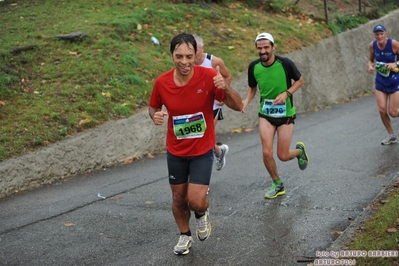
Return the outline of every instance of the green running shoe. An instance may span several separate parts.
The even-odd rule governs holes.
[[[299,154],[298,159],[298,163],[299,167],[301,170],[305,170],[306,169],[309,162],[309,159],[307,155],[306,150],[305,144],[301,142],[297,142],[296,145],[296,149],[298,149],[302,151],[300,156]]]
[[[284,187],[282,182],[281,185],[277,185],[277,184],[273,182],[272,186],[271,186],[270,190],[265,193],[264,197],[268,199],[272,199],[285,194],[285,192]]]

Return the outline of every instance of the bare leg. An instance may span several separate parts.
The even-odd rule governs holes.
[[[394,131],[392,125],[390,118],[388,114],[387,107],[388,94],[385,93],[377,90],[375,90],[375,94],[378,107],[380,115],[382,122],[386,129],[387,129],[388,133],[392,133]],[[392,105],[394,104],[392,103],[391,103]]]
[[[389,106],[388,113],[391,117],[398,117],[399,115],[399,108],[398,110],[399,104],[399,91],[396,92],[392,94],[388,95],[389,102]]]
[[[189,222],[191,215],[191,210],[195,211],[199,214],[203,214],[207,209],[209,205],[209,202],[206,195],[207,194],[208,186],[206,185],[190,184],[187,183],[179,185],[171,185],[173,199],[172,208],[173,213],[176,223],[178,227],[181,232],[185,232],[190,231]]]
[[[195,211],[199,214],[203,214],[208,209],[209,203],[207,196],[208,186],[206,185],[195,184],[189,183],[187,192],[187,196],[189,204],[190,209]]]
[[[291,160],[295,158],[300,154],[300,150],[296,149],[292,150],[289,149],[291,144],[293,132],[294,130],[294,124],[291,124],[287,125],[281,125],[281,126],[277,128],[277,138],[278,136],[277,145],[277,154],[278,158],[282,161],[287,161]]]
[[[279,177],[276,164],[274,159],[273,156],[273,146],[274,136],[276,132],[276,128],[272,125],[265,119],[260,117],[259,122],[259,130],[262,147],[263,161],[266,168],[268,172],[272,179],[273,180],[277,180]]]
[[[172,209],[175,220],[180,232],[188,232],[190,229],[189,225],[189,221],[191,216],[191,211],[190,211],[188,202],[187,197],[187,191],[188,183],[184,183],[186,184],[174,185],[170,185],[172,192],[173,201],[172,205]]]

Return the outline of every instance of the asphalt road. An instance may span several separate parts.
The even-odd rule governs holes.
[[[297,160],[277,163],[281,177],[285,185],[286,195],[272,200],[262,198],[271,181],[262,163],[261,147],[257,128],[248,133],[219,135],[217,140],[230,145],[226,167],[220,172],[214,170],[210,187],[210,220],[213,225],[212,237],[203,242],[195,240],[190,253],[185,256],[175,256],[171,250],[177,242],[179,233],[171,211],[171,195],[168,184],[165,154],[160,154],[155,157],[58,182],[33,191],[15,195],[0,201],[0,265],[278,265],[307,265],[303,258],[316,256],[316,251],[324,251],[332,244],[340,231],[344,231],[354,220],[395,177],[398,173],[399,145],[381,146],[380,141],[386,136],[373,95],[350,102],[333,106],[329,109],[299,114],[296,123],[292,146],[298,141],[304,141],[311,161],[308,168],[302,172],[298,167]],[[399,132],[399,118],[393,124]],[[195,221],[192,215],[192,231],[195,231]]]

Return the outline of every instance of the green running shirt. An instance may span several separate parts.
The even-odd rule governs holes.
[[[260,59],[257,59],[251,62],[248,68],[248,83],[249,87],[254,88],[258,86],[260,93],[260,97],[259,114],[267,116],[274,116],[267,113],[265,113],[264,104],[265,100],[273,100],[280,94],[286,91],[292,84],[292,80],[296,81],[300,79],[301,74],[293,62],[289,58],[278,56],[276,54],[274,63],[269,66],[263,66]],[[284,115],[278,117],[293,117],[296,113],[292,97],[289,97],[286,102],[286,109]]]

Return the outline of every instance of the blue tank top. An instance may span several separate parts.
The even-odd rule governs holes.
[[[392,93],[399,90],[399,74],[392,72],[388,72],[386,76],[377,71],[375,82],[376,89],[388,93]],[[376,65],[380,63],[384,64],[385,63],[391,63],[397,61],[397,56],[394,52],[392,48],[392,39],[388,38],[386,46],[382,49],[379,48],[376,39],[373,43],[373,48]]]

